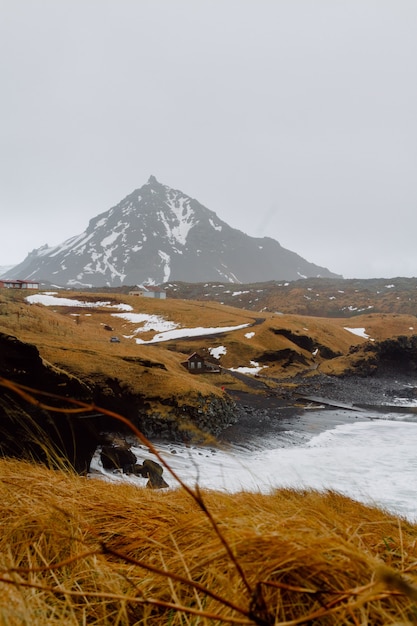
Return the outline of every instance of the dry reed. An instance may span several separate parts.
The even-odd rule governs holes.
[[[417,568],[416,549],[417,526],[375,508],[367,507],[333,492],[279,490],[265,496],[258,493],[225,494],[191,489],[177,480],[181,488],[166,492],[154,492],[129,485],[115,485],[19,461],[1,460],[0,469],[1,532],[0,537],[0,624],[18,626],[22,624],[161,625],[255,624],[259,626],[310,624],[415,624],[417,617],[417,590],[413,580]],[[8,387],[31,400],[31,391],[9,383]],[[157,455],[157,451],[137,430],[135,434]],[[87,407],[74,401],[74,412]],[[128,421],[114,414],[115,420]]]
[[[248,493],[229,494],[209,492],[200,494],[244,573],[243,580],[202,508],[181,489],[162,493],[127,485],[114,485],[18,461],[0,461],[1,520],[0,561],[0,623],[9,625],[32,624],[242,624],[415,624],[416,591],[409,576],[415,572],[417,527],[377,509],[369,508],[336,494],[280,490],[268,495]]]

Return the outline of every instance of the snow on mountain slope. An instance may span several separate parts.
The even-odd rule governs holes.
[[[13,269],[14,276],[47,281],[72,288],[147,284],[160,284],[169,280],[196,282],[217,280],[235,283],[243,283],[279,279],[291,280],[309,276],[336,276],[327,270],[308,262],[298,255],[281,247],[277,241],[269,238],[258,239],[247,235],[221,221],[216,214],[185,194],[160,183],[152,175],[146,184],[126,197],[116,206],[90,220],[86,230],[54,247],[44,246],[31,252],[24,261]]]
[[[12,265],[9,265],[5,266],[0,266],[0,278],[5,278],[9,277],[11,271],[12,273],[13,271],[13,267]]]

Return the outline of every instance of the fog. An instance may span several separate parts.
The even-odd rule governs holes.
[[[83,231],[91,218],[113,206],[153,175],[161,182],[187,193],[218,214],[222,220],[252,236],[271,236],[288,249],[345,277],[416,276],[417,168],[417,2],[409,0],[146,0],[0,0],[0,72],[2,91],[0,102],[0,200],[2,223],[0,234],[0,265],[19,264],[30,250],[46,243],[53,246]]]

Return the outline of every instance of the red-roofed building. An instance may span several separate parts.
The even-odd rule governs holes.
[[[26,280],[15,280],[3,279],[5,280],[0,279],[0,288],[17,289],[30,289],[39,290],[39,283],[34,281]]]

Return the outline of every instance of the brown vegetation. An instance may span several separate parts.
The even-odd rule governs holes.
[[[260,626],[308,624],[375,625],[417,623],[416,550],[417,526],[374,507],[367,507],[335,493],[280,490],[267,495],[245,493],[225,494],[180,488],[162,493],[126,485],[112,485],[95,478],[83,478],[66,470],[54,471],[21,461],[0,460],[0,624],[7,626],[57,624],[124,625],[164,625],[254,624]],[[228,350],[220,362],[226,367],[235,367],[256,360],[268,366],[266,384],[272,386],[299,373],[311,377],[318,371],[346,372],[357,360],[366,359],[370,341],[347,331],[344,327],[362,327],[376,342],[400,336],[414,336],[414,316],[370,314],[350,320],[300,316],[252,313],[213,303],[145,300],[112,295],[112,302],[129,302],[136,311],[161,315],[186,327],[203,326],[217,327],[251,323],[253,327],[214,337],[172,341],[153,345],[136,345],[129,322],[112,316],[108,309],[29,306],[20,295],[1,293],[0,298],[0,330],[37,347],[43,359],[89,386],[98,381],[119,393],[141,393],[154,408],[200,401],[205,397],[223,395],[222,385],[240,385],[229,374],[190,376],[180,363],[197,347],[206,354],[211,346],[225,345]],[[65,297],[92,299],[89,295],[65,292]],[[121,344],[110,344],[110,334],[121,336]],[[109,296],[95,295],[98,300],[109,300]]]
[[[56,624],[164,625],[257,624],[261,626],[307,624],[359,624],[363,625],[410,624],[416,621],[416,526],[337,494],[282,490],[267,495],[240,493],[234,495],[197,491],[194,498],[182,490],[158,493],[128,485],[115,485],[15,461],[0,461],[1,524],[0,555],[1,624],[9,626]]]
[[[36,345],[42,358],[56,367],[82,379],[85,384],[100,382],[112,386],[111,381],[118,381],[125,392],[143,395],[154,409],[164,414],[174,397],[177,405],[198,401],[199,397],[213,395],[221,397],[221,387],[242,388],[243,383],[237,380],[224,370],[221,377],[212,375],[190,376],[181,364],[188,355],[197,350],[210,359],[209,348],[224,346],[227,352],[220,357],[219,363],[224,368],[247,366],[254,361],[265,367],[262,373],[268,378],[269,385],[300,373],[312,375],[316,372],[339,374],[350,371],[359,358],[356,350],[369,343],[367,339],[344,328],[362,328],[373,342],[399,336],[411,336],[416,334],[416,316],[407,314],[365,314],[349,319],[249,311],[212,302],[181,300],[154,300],[118,294],[104,294],[61,292],[56,295],[86,301],[109,301],[112,305],[130,304],[135,312],[160,316],[185,328],[204,327],[226,327],[248,324],[247,328],[222,334],[176,339],[160,343],[138,345],[134,339],[138,336],[145,341],[153,338],[155,331],[134,334],[139,325],[113,315],[118,309],[68,306],[50,307],[27,303],[22,294],[9,293],[4,289],[0,296],[0,331],[17,336],[20,340]],[[121,339],[120,343],[109,343],[110,335],[116,335]],[[370,355],[364,354],[359,359],[367,359]]]
[[[367,279],[309,278],[295,281],[272,281],[261,283],[234,285],[227,283],[202,283],[198,284],[182,283],[170,283],[165,286],[170,298],[189,298],[195,300],[212,300],[248,310],[277,312],[311,316],[349,318],[369,312],[414,315],[417,308],[417,278],[398,278],[386,278]]]

